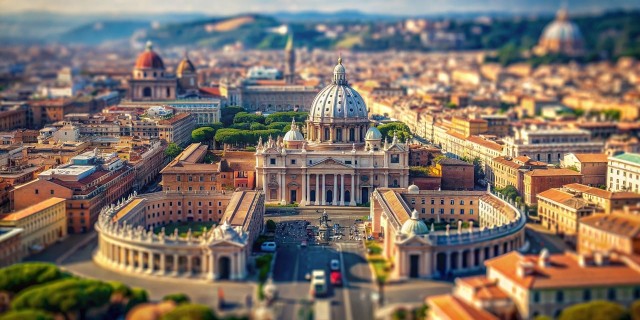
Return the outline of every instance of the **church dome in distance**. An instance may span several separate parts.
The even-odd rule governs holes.
[[[419,187],[417,185],[413,184],[407,188],[408,193],[411,194],[418,194],[419,192]]]
[[[414,209],[412,212],[410,219],[404,222],[401,228],[401,234],[410,235],[421,235],[426,234],[430,231],[427,226],[423,221],[418,218],[418,212]]]
[[[152,43],[149,40],[146,45],[145,51],[142,52],[138,57],[135,64],[135,69],[160,69],[164,70],[164,64],[161,58],[153,49]]]
[[[342,123],[365,122],[369,123],[368,116],[368,111],[364,101],[358,92],[349,86],[346,76],[346,70],[342,64],[342,60],[340,57],[334,71],[332,83],[321,90],[316,96],[310,107],[309,116],[309,120],[314,123],[324,123],[328,124],[338,122]]]
[[[570,42],[582,42],[582,35],[577,25],[569,20],[566,10],[560,10],[557,15],[556,19],[548,25],[545,28],[542,34],[542,40],[550,40]]]
[[[176,69],[176,75],[180,77],[182,75],[188,73],[196,73],[196,70],[193,64],[188,57],[188,56],[184,55],[186,56],[181,60]]]
[[[365,135],[365,140],[380,140],[382,139],[382,135],[380,131],[375,127],[370,127],[367,131]]]

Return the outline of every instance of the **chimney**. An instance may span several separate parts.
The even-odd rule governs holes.
[[[596,252],[594,255],[594,261],[596,266],[604,266],[609,264],[609,253],[607,252]]]
[[[532,274],[534,270],[534,265],[531,261],[520,260],[517,265],[516,270],[516,272],[518,277],[523,278],[528,275]]]
[[[584,268],[585,267],[587,266],[586,258],[584,254],[580,253],[582,254],[579,254],[577,258],[578,258],[578,262],[579,266]]]
[[[540,253],[538,260],[538,263],[539,267],[544,268],[549,266],[550,259],[549,258],[549,252],[545,247]]]

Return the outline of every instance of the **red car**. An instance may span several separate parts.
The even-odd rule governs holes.
[[[340,271],[331,271],[330,276],[330,283],[335,286],[342,286],[342,277]]]

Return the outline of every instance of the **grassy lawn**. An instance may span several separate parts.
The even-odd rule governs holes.
[[[188,232],[189,228],[191,228],[193,238],[201,235],[203,230],[206,226],[207,230],[209,230],[217,224],[214,222],[181,222],[179,223],[174,223],[168,224],[164,226],[166,235],[172,235],[176,228],[180,237],[186,237]],[[162,227],[158,227],[154,229],[154,233],[157,233],[161,231]]]
[[[372,266],[375,272],[376,278],[383,278],[388,279],[389,274],[391,270],[390,262],[382,256],[382,249],[379,243],[375,241],[366,241],[366,246],[368,250],[367,256],[367,260]]]

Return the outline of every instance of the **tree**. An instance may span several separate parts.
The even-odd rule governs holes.
[[[10,311],[0,315],[0,320],[22,320],[26,319],[33,320],[54,320],[54,316],[46,312],[40,310],[34,309],[26,309],[18,311]]]
[[[85,319],[87,311],[93,308],[103,306],[108,303],[113,291],[112,286],[107,283],[101,281],[85,279],[69,278],[26,289],[18,294],[12,302],[11,306],[13,310],[35,309],[39,309],[54,313],[59,313],[64,315],[67,319],[73,316],[77,313],[80,319]]]
[[[258,130],[263,130],[267,129],[267,126],[258,122],[253,122],[255,123],[251,123],[249,129],[253,131]]]
[[[612,302],[599,300],[601,301],[592,301],[587,303],[577,304],[571,306],[563,310],[557,320],[597,320],[601,319],[616,320],[624,320],[629,319],[629,313],[622,305]]]
[[[235,115],[240,112],[244,112],[244,108],[236,106],[231,106],[229,107],[223,108],[221,109],[221,113],[220,122],[226,127],[230,126],[233,122]]]
[[[180,146],[174,143],[170,143],[165,150],[165,155],[170,158],[173,159],[179,155],[183,150]]]
[[[190,297],[183,293],[174,293],[176,294],[171,294],[164,296],[162,300],[165,301],[173,301],[177,304],[189,303],[190,301]]]
[[[257,122],[263,124],[265,123],[265,117],[261,115],[246,113],[248,112],[239,112],[234,116],[233,121],[234,124],[243,123],[250,123]]]
[[[409,127],[405,124],[401,122],[391,122],[389,123],[383,124],[377,127],[380,132],[381,132],[383,140],[388,138],[389,140],[393,139],[394,131],[401,142],[412,137],[411,131]]]
[[[630,308],[630,312],[631,318],[633,320],[640,320],[640,300],[637,300],[633,302]]]
[[[445,106],[450,109],[454,109],[458,108],[458,105],[452,102],[448,102]]]
[[[506,187],[500,189],[496,189],[497,192],[502,194],[508,199],[514,200],[519,196],[519,192],[518,191],[515,187],[511,185],[507,185]]]
[[[28,263],[19,263],[0,269],[0,291],[8,292],[13,295],[29,287],[42,284],[69,277],[69,275],[61,271],[58,267],[53,264],[37,262],[32,262]]]
[[[282,122],[291,123],[292,119],[295,118],[296,122],[304,122],[308,117],[308,112],[302,112],[290,111],[288,112],[278,112],[268,115],[265,120],[265,124],[269,125],[270,124],[278,122]]]
[[[266,221],[266,227],[267,231],[272,232],[274,232],[276,229],[276,222],[270,219]]]
[[[203,142],[207,143],[211,141],[213,138],[215,134],[215,130],[213,128],[209,127],[201,127],[192,131],[191,135],[192,137],[192,141],[195,142]]]
[[[145,290],[141,288],[132,288],[129,296],[127,297],[129,298],[128,302],[126,306],[126,312],[130,311],[132,309],[137,305],[139,304],[148,302],[148,292]]]
[[[206,306],[197,304],[181,304],[171,311],[162,316],[160,320],[183,320],[187,319],[192,320],[215,320],[216,316],[210,308]]]
[[[475,157],[472,162],[474,166],[474,172],[475,182],[477,183],[484,180],[485,179],[485,175],[483,167],[479,157]]]

